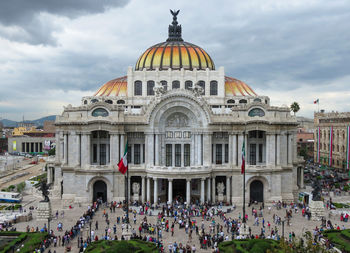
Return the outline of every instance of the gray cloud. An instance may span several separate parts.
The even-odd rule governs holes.
[[[0,36],[13,41],[24,42],[35,45],[42,44],[56,45],[56,40],[53,35],[53,32],[58,30],[61,28],[56,24],[52,24],[45,14],[67,17],[71,19],[91,14],[101,13],[105,11],[106,9],[114,7],[122,7],[127,4],[128,0],[54,0],[13,0],[9,1],[0,1],[0,25]]]

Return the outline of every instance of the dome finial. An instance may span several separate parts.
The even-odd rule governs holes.
[[[173,21],[171,25],[169,25],[168,32],[168,37],[167,41],[183,41],[181,31],[181,25],[178,25],[177,18],[178,13],[179,15],[180,10],[170,10],[170,11],[173,16]]]

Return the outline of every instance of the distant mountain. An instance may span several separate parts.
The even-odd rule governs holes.
[[[34,123],[35,126],[43,126],[45,120],[46,121],[55,121],[56,117],[56,115],[53,115],[44,117],[34,120],[27,120],[24,122],[29,123]],[[17,127],[19,122],[6,119],[2,119],[1,122],[2,122],[4,127]]]

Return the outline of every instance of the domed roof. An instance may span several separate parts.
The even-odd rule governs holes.
[[[93,96],[106,96],[127,97],[127,76],[123,76],[112,80],[107,82],[103,85],[99,89]],[[245,83],[237,79],[231,77],[225,76],[225,96],[257,96],[253,89]]]
[[[231,77],[225,76],[225,95],[228,96],[257,96],[257,95],[250,86],[249,86],[245,83],[237,79]]]
[[[215,70],[215,65],[208,53],[200,47],[188,42],[184,42],[181,36],[182,27],[177,22],[177,16],[180,11],[171,11],[173,17],[173,21],[171,25],[169,25],[169,36],[166,41],[155,45],[147,49],[139,58],[135,66],[135,70],[154,70],[158,68],[160,70],[175,69],[179,69],[183,68],[187,70],[192,70],[195,68],[199,70],[205,70],[207,67],[211,70]]]
[[[94,95],[95,96],[120,96],[124,97],[127,96],[127,76],[123,76],[109,81],[103,85],[101,87]]]
[[[195,68],[199,70],[204,70],[208,67],[211,71],[215,69],[214,63],[211,58],[206,51],[199,47],[193,44],[187,42],[181,41],[168,41],[161,43],[157,44],[147,49],[139,58],[135,66],[135,70],[142,70],[146,67],[146,70],[155,70],[157,67],[160,70],[175,69],[179,69],[183,68],[187,70],[192,70]]]

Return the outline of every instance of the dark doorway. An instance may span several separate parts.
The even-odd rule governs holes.
[[[105,202],[107,201],[107,186],[105,182],[100,180],[99,180],[95,182],[93,186],[93,201],[96,201],[97,199],[102,198],[102,201]]]
[[[184,202],[186,198],[186,180],[184,179],[174,179],[173,182],[173,199],[174,201],[178,200],[179,202],[184,203]]]
[[[254,180],[250,185],[250,202],[262,202],[264,201],[263,194],[263,184],[262,182],[258,180]]]

